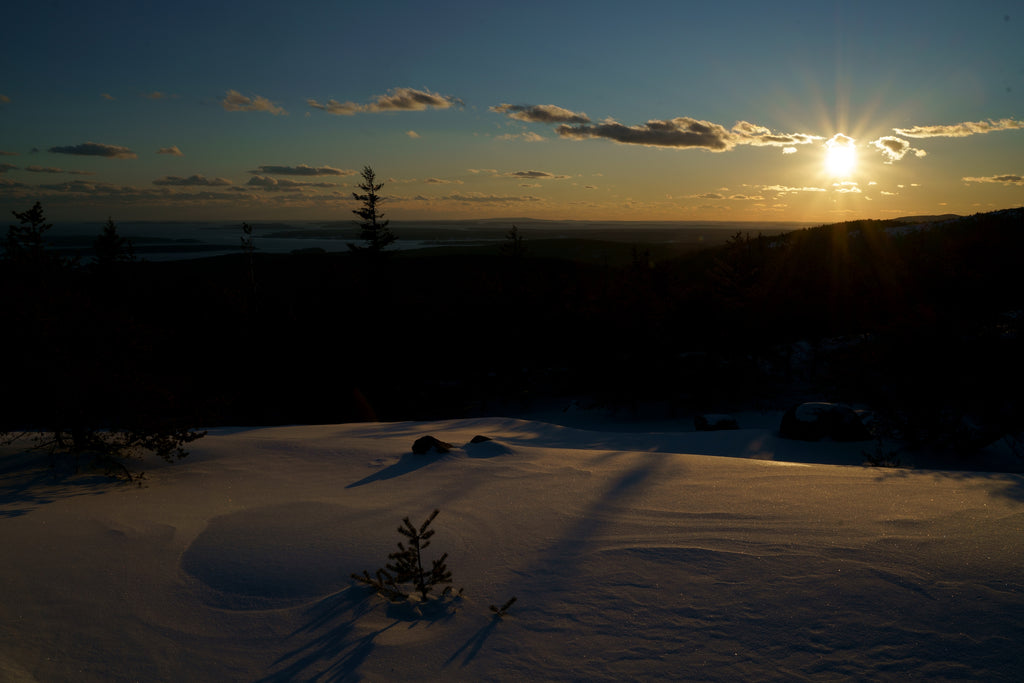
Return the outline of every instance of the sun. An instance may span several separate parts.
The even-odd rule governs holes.
[[[842,134],[836,134],[824,143],[826,150],[824,163],[826,172],[831,176],[838,178],[846,178],[850,176],[856,167],[856,148],[854,139]]]

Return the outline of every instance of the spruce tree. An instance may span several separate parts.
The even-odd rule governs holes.
[[[135,260],[133,246],[129,240],[118,233],[117,226],[109,216],[102,232],[94,241],[94,264],[98,267],[105,267],[120,262],[129,262]]]
[[[365,242],[363,246],[348,244],[349,248],[354,251],[365,251],[373,253],[379,253],[396,239],[395,235],[389,230],[389,220],[383,219],[384,215],[379,206],[385,199],[378,194],[384,183],[377,183],[374,170],[369,166],[364,166],[361,175],[363,181],[357,185],[362,193],[354,192],[353,197],[361,203],[361,207],[352,211],[361,219],[358,223],[360,227],[360,238]]]
[[[18,220],[20,225],[10,225],[4,245],[4,260],[17,266],[32,268],[38,268],[48,264],[50,258],[46,251],[47,243],[44,236],[45,232],[52,228],[52,224],[46,223],[41,203],[37,201],[32,208],[24,212],[11,211]]]

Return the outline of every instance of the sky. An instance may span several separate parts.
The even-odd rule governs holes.
[[[51,220],[349,220],[360,170],[370,165],[384,184],[385,216],[397,220],[514,217],[563,220],[725,220],[833,222],[847,219],[987,211],[1024,205],[1024,1],[701,3],[418,1],[334,2],[73,2],[41,0],[5,8],[0,83],[0,211],[23,211],[39,200]]]

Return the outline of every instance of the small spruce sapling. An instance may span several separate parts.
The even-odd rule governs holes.
[[[429,594],[436,586],[447,584],[439,597],[444,598],[452,593],[452,576],[446,565],[447,553],[433,560],[429,569],[424,568],[423,552],[430,544],[430,539],[435,533],[429,526],[440,512],[436,509],[418,528],[413,525],[408,517],[403,519],[403,526],[398,527],[398,532],[407,538],[408,545],[400,541],[398,545],[399,551],[388,554],[391,561],[372,576],[365,570],[361,574],[351,574],[352,578],[369,586],[382,596],[391,601],[401,601],[408,598],[414,593],[418,593],[421,601],[428,601]],[[459,589],[455,595],[461,595],[463,589]]]

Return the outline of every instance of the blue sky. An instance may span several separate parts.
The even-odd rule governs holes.
[[[524,2],[66,2],[60,0],[5,8],[5,51],[0,98],[0,210],[23,210],[39,199],[51,217],[65,220],[216,219],[244,220],[349,218],[356,173],[368,163],[384,181],[388,215],[397,219],[514,216],[599,220],[834,220],[927,213],[970,213],[1024,204],[1024,2],[818,2],[814,3]]]

